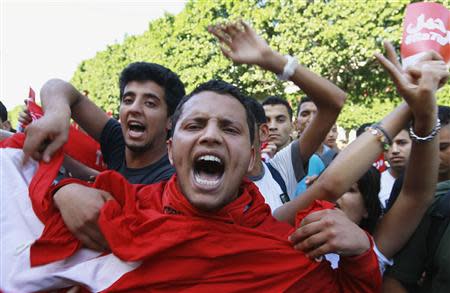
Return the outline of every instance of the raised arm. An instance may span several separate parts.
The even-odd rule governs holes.
[[[57,79],[52,79],[45,83],[41,90],[40,94],[43,108],[45,113],[43,117],[29,125],[25,131],[27,135],[23,150],[27,154],[38,160],[42,159],[48,162],[55,151],[59,149],[67,140],[68,136],[71,117],[91,136],[97,140],[99,140],[102,130],[109,118],[105,113],[86,97],[76,90],[70,83]]]
[[[412,67],[408,71],[414,80],[410,81],[406,80],[401,73],[399,68],[381,55],[377,56],[396,84],[400,94],[407,102],[414,116],[413,130],[416,135],[422,137],[430,136],[429,141],[419,142],[414,138],[409,161],[406,171],[402,189],[395,203],[386,215],[382,218],[375,231],[374,238],[380,251],[387,257],[392,257],[403,247],[417,227],[426,210],[433,199],[438,175],[439,157],[438,153],[439,145],[437,131],[432,138],[430,135],[437,129],[437,110],[435,94],[440,85],[444,85],[449,75],[447,66],[438,55],[433,52],[429,54],[433,61],[424,62],[420,68]]]
[[[341,151],[316,182],[303,193],[301,197],[298,197],[275,210],[273,216],[279,220],[288,222],[293,225],[295,221],[295,216],[299,210],[307,208],[313,201],[318,199],[331,201],[335,201],[344,193],[350,189],[351,185],[359,179],[367,170],[383,150],[379,137],[367,131],[361,135],[353,142]],[[386,132],[392,137],[396,135],[403,127],[410,118],[410,114],[407,104],[402,104],[383,119],[380,123]]]
[[[303,133],[299,143],[300,152],[303,162],[307,162],[312,154],[317,150],[334,124],[342,108],[347,95],[340,89],[329,81],[312,72],[302,65],[297,65],[295,71],[289,79],[302,89],[317,105],[318,111],[308,127]],[[272,72],[278,74],[282,73],[284,68],[287,63],[287,58],[276,51],[272,50],[268,44],[245,22],[242,21],[238,23],[232,23],[224,26],[218,25],[208,29],[220,42],[221,49],[224,55],[237,64],[243,64],[256,65],[264,69]]]
[[[364,174],[383,149],[378,136],[370,132],[366,132],[342,151],[339,155],[319,178],[315,184],[306,191],[303,195],[284,205],[279,208],[274,212],[274,216],[278,219],[293,224],[297,211],[306,208],[316,199],[323,199],[331,201],[335,201],[345,192]],[[392,46],[386,43],[386,48],[389,60],[380,55],[377,56],[382,64],[390,74],[400,94],[404,97],[411,109],[414,109],[416,115],[423,117],[429,114],[423,114],[423,109],[429,109],[427,102],[422,104],[421,98],[422,91],[433,86],[427,79],[419,79],[420,69],[417,67],[412,68],[407,72],[401,72],[396,61],[396,56]],[[406,104],[402,104],[395,110],[384,118],[380,123],[380,125],[390,137],[394,137],[411,118],[411,113]],[[435,63],[434,59],[439,57],[434,53],[430,52],[423,56],[421,64],[429,63],[425,68]],[[445,74],[441,72],[441,81],[446,78]],[[416,127],[426,128],[419,123]],[[422,98],[429,102],[429,95],[428,99]],[[416,84],[422,82],[421,86]]]

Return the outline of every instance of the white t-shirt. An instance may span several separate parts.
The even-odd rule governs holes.
[[[303,165],[299,150],[298,141],[294,141],[278,152],[276,154],[273,158],[269,160],[269,163],[279,172],[285,183],[287,191],[289,197],[292,198],[295,193],[297,182],[306,175],[303,166]],[[263,162],[263,173],[259,176],[250,178],[258,187],[266,202],[271,208],[272,212],[273,211],[283,204],[280,196],[283,192],[279,184],[273,177],[268,167]]]
[[[389,259],[380,252],[376,245],[377,244],[374,244],[373,249],[377,257],[381,274],[382,275],[383,275],[385,271],[387,266],[392,266],[393,264],[393,260]],[[330,262],[333,269],[336,269],[339,265],[340,256],[339,255],[334,253],[330,253],[325,255],[326,260]]]
[[[385,170],[385,171],[381,173],[380,186],[379,198],[383,208],[386,208],[387,201],[388,201],[390,196],[393,185],[394,185],[395,179],[390,173],[389,170]]]

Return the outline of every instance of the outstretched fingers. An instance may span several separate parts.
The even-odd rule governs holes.
[[[219,42],[228,46],[230,46],[232,42],[231,37],[225,32],[224,27],[219,25],[214,25],[216,26],[209,26],[208,28],[208,32],[209,32],[219,40]]]
[[[389,61],[397,68],[397,70],[401,72],[402,68],[401,63],[400,65],[399,59],[394,47],[391,42],[387,41],[384,42],[384,47],[386,52],[386,56]]]
[[[397,66],[380,53],[375,53],[375,55],[379,62],[388,73],[400,92],[406,89],[408,82],[404,75],[401,72],[397,67]]]

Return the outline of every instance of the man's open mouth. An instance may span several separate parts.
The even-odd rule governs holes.
[[[223,161],[218,157],[214,155],[202,155],[197,158],[194,163],[194,179],[196,183],[207,188],[213,188],[218,186],[221,180],[224,173],[225,167]]]
[[[144,132],[146,129],[146,127],[142,124],[138,122],[132,121],[134,122],[129,122],[128,125],[129,132],[131,136],[139,136],[144,133]]]

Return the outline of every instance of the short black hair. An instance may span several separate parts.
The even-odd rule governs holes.
[[[188,95],[182,98],[177,107],[172,117],[172,129],[171,133],[172,137],[175,129],[180,116],[181,116],[184,104],[188,101],[195,95],[201,92],[207,91],[211,91],[220,94],[226,94],[230,95],[235,98],[241,103],[245,110],[250,137],[250,143],[253,144],[255,131],[255,119],[245,102],[248,97],[242,93],[237,87],[231,84],[221,80],[211,80],[201,84],[196,88]]]
[[[382,214],[382,206],[378,195],[380,190],[380,173],[375,167],[371,166],[367,172],[357,181],[358,188],[363,198],[364,204],[369,217],[363,219],[359,225],[363,229],[372,234],[373,234],[375,228],[378,221]]]
[[[303,96],[300,101],[298,105],[296,113],[296,116],[297,118],[300,112],[301,105],[306,102],[310,102],[314,103],[315,102],[311,98],[307,96]]]
[[[439,105],[438,108],[438,117],[440,120],[442,126],[446,126],[446,125],[450,124],[450,107],[441,105]]]
[[[119,79],[120,99],[122,99],[126,85],[130,82],[135,81],[141,82],[148,81],[152,81],[164,88],[165,94],[165,99],[168,109],[167,117],[169,117],[174,113],[175,109],[182,98],[185,94],[185,88],[183,83],[177,75],[169,69],[161,65],[155,63],[141,62],[136,62],[128,65],[122,72]]]
[[[2,122],[4,122],[8,120],[8,113],[6,108],[2,102],[0,100],[0,120],[1,118]]]
[[[247,106],[253,115],[258,126],[264,123],[267,123],[267,119],[263,106],[255,99],[251,97],[248,97],[245,101]]]
[[[287,108],[288,114],[291,120],[292,120],[293,111],[289,103],[285,100],[277,96],[270,96],[266,98],[262,103],[263,106],[268,105],[283,105]]]

